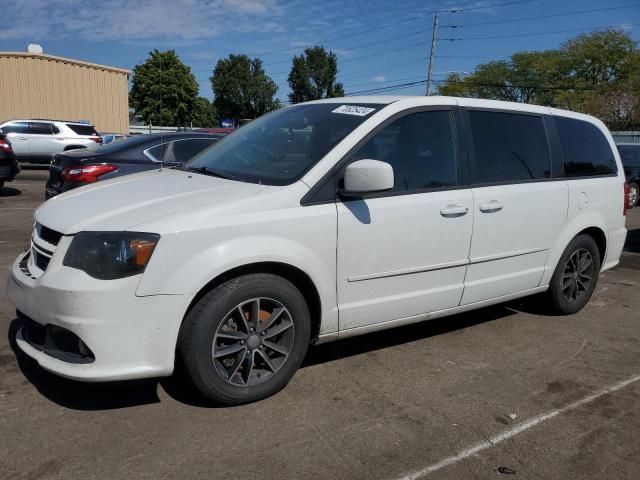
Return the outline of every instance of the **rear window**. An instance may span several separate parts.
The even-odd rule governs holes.
[[[617,168],[614,155],[609,143],[601,130],[589,122],[563,117],[555,117],[555,123],[559,134],[564,155],[564,169],[566,177],[577,177],[616,174]]]
[[[532,115],[486,111],[468,111],[469,115],[475,154],[475,165],[472,183],[480,184],[485,183],[497,183],[529,180],[546,178],[550,177],[550,157],[545,128],[541,117]]]
[[[635,146],[618,146],[619,151],[623,165],[627,167],[640,167],[640,145]]]
[[[155,146],[147,151],[156,161],[165,162],[176,162],[183,163],[189,160],[206,148],[218,141],[218,138],[197,138],[193,139],[179,139],[175,141],[165,143]]]
[[[67,124],[65,125],[76,133],[76,134],[86,136],[98,136],[98,134],[94,127],[89,125]]]

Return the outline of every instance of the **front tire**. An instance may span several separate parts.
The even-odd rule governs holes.
[[[291,282],[279,276],[261,273],[241,276],[223,283],[202,297],[186,316],[180,331],[178,347],[179,356],[192,383],[207,398],[222,405],[236,405],[255,401],[272,395],[285,386],[303,361],[309,344],[311,328],[309,310],[303,295]]]
[[[551,306],[556,313],[563,315],[573,314],[581,310],[589,300],[596,286],[601,264],[600,254],[595,240],[591,236],[584,234],[580,234],[571,241],[563,253],[551,279],[548,295]]]

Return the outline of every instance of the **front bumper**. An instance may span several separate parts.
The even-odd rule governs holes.
[[[105,381],[166,376],[173,372],[176,341],[181,321],[193,295],[162,295],[138,297],[135,293],[140,277],[131,277],[117,280],[105,281],[94,279],[83,272],[62,265],[63,248],[58,248],[43,274],[37,278],[28,277],[20,267],[20,262],[25,254],[21,255],[13,265],[7,284],[7,295],[21,314],[43,326],[57,326],[70,332],[80,339],[95,358],[90,362],[65,361],[57,358],[24,337],[22,329],[17,332],[16,341],[20,349],[39,363],[44,369],[68,378],[87,381]]]

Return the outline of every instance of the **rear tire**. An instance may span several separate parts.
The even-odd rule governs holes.
[[[178,354],[188,377],[200,393],[210,400],[222,405],[236,405],[255,401],[272,395],[285,386],[303,361],[310,341],[311,325],[308,307],[302,294],[291,282],[279,276],[259,273],[241,276],[230,280],[218,286],[201,298],[184,319],[178,342]]]
[[[590,235],[580,234],[571,241],[563,253],[553,274],[547,294],[551,307],[556,314],[567,315],[572,314],[581,310],[589,300],[596,286],[601,264],[600,254],[596,242]]]

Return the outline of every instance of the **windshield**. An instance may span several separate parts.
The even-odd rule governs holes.
[[[280,109],[251,122],[217,143],[215,147],[204,151],[185,165],[186,169],[237,180],[270,185],[287,185],[297,180],[347,135],[384,105],[357,104],[343,105],[335,103],[322,104],[306,104]]]
[[[618,146],[618,147],[623,165],[629,167],[640,167],[640,145],[635,146]]]

